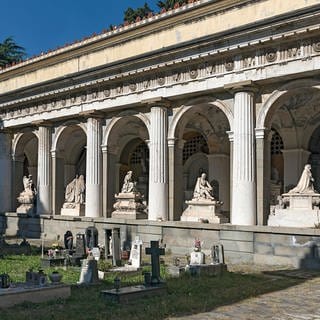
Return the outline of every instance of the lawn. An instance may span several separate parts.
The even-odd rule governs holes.
[[[165,267],[162,268],[162,276],[166,280],[168,291],[167,295],[141,299],[129,305],[123,305],[107,302],[100,296],[100,291],[107,288],[112,288],[116,274],[111,274],[98,285],[80,287],[75,285],[79,278],[80,268],[69,267],[67,270],[59,269],[59,272],[63,273],[63,281],[72,284],[71,297],[66,300],[61,299],[40,304],[25,303],[11,308],[0,310],[0,320],[12,319],[19,320],[66,319],[70,320],[93,319],[133,320],[137,319],[142,320],[146,319],[150,320],[163,319],[170,316],[180,316],[212,310],[218,306],[230,304],[240,300],[256,296],[268,292],[279,290],[298,284],[301,280],[285,278],[272,278],[259,274],[244,274],[228,272],[219,277],[208,276],[194,277],[187,275],[180,278],[170,278],[165,271]],[[0,273],[7,272],[13,281],[24,281],[26,271],[30,268],[36,270],[40,268],[40,256],[22,256],[7,256],[0,260]],[[121,279],[122,286],[142,283],[143,277],[142,273],[137,275],[118,275]],[[47,274],[56,269],[44,269]]]

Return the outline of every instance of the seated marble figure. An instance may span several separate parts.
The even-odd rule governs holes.
[[[212,195],[212,191],[213,189],[209,182],[207,181],[205,172],[204,174],[203,172],[200,177],[197,178],[197,181],[194,189],[193,198],[192,200],[214,200],[214,198]]]
[[[136,187],[136,181],[135,183],[132,179],[132,171],[128,171],[124,179],[123,185],[121,191],[121,193],[132,193],[137,192]]]

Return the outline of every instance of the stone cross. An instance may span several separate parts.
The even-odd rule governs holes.
[[[160,258],[159,260],[160,255],[164,255],[165,253],[165,249],[163,248],[159,248],[159,241],[151,241],[150,244],[150,248],[146,248],[144,252],[148,255],[151,255],[152,272],[151,279],[151,284],[159,284],[160,282]]]

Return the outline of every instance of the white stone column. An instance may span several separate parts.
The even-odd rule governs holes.
[[[51,130],[50,126],[45,124],[39,124],[38,135],[38,164],[37,187],[37,215],[46,214],[52,214],[51,203],[51,173],[50,152]]]
[[[233,181],[232,204],[232,210],[231,223],[239,225],[256,225],[256,186],[255,151],[254,118],[254,92],[252,87],[240,85],[240,86],[233,86],[234,94],[234,131],[233,137],[234,141],[233,146]]]
[[[267,222],[268,215],[270,211],[270,166],[271,168],[270,159],[270,142],[272,135],[268,129],[264,128],[255,129],[256,141],[256,159],[257,199],[257,225],[265,225]]]
[[[88,217],[97,217],[101,216],[102,206],[102,200],[101,195],[102,191],[101,178],[101,148],[100,150],[102,133],[101,124],[101,119],[97,117],[91,117],[89,116],[87,120],[87,145],[86,168],[86,211],[85,215]]]
[[[1,132],[0,135],[0,193],[0,212],[4,212],[11,211],[12,207],[12,197],[13,195],[11,191],[12,185],[12,172],[11,149],[11,139],[10,134],[5,133]]]
[[[149,214],[148,219],[151,220],[160,220],[158,219],[167,220],[168,218],[168,167],[167,132],[168,124],[167,111],[166,107],[157,106],[151,107],[150,118],[150,140],[149,144],[150,154],[149,183]]]
[[[168,139],[168,149],[169,183],[169,220],[173,221],[175,220],[179,220],[181,216],[183,207],[183,194],[184,190],[183,171],[182,155],[183,147],[185,141],[181,139]]]

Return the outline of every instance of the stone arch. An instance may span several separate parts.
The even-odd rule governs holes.
[[[194,107],[196,106],[203,105],[210,105],[215,106],[221,110],[224,113],[228,120],[231,132],[233,128],[233,114],[232,110],[228,104],[220,100],[214,99],[210,97],[202,97],[200,98],[193,99],[181,106],[181,107],[178,111],[174,116],[169,127],[168,134],[168,139],[174,139],[176,136],[176,132],[178,125],[185,114]]]
[[[312,79],[298,79],[300,80],[295,80],[288,83],[282,86],[271,94],[263,104],[257,116],[256,124],[256,128],[261,129],[269,126],[265,123],[269,120],[268,115],[270,116],[271,111],[277,108],[277,103],[279,99],[289,92],[296,89],[307,88],[311,88],[320,89],[320,82]]]
[[[32,175],[32,179],[35,186],[37,181],[38,167],[38,136],[36,131],[28,130],[23,130],[17,134],[13,137],[12,144],[13,168],[14,175],[13,176],[13,191],[14,199],[17,199],[18,196],[23,189],[23,176],[28,175]],[[18,204],[14,203],[13,208]]]
[[[105,153],[103,163],[104,168],[114,168],[114,170],[105,170],[103,178],[104,184],[103,196],[106,200],[104,206],[104,214],[110,216],[113,210],[114,196],[116,194],[120,191],[124,177],[129,170],[133,171],[133,176],[137,183],[138,188],[147,198],[148,184],[148,173],[141,174],[142,170],[138,164],[133,165],[129,160],[131,154],[135,152],[135,151],[141,143],[147,149],[147,140],[149,140],[150,124],[149,118],[144,113],[138,113],[129,110],[121,113],[111,119],[104,132],[102,145]],[[148,160],[144,158],[145,154],[149,155],[149,153],[144,153],[143,160],[146,164]]]
[[[224,204],[222,209],[229,213],[230,205],[230,144],[227,132],[231,131],[233,124],[233,113],[230,107],[224,101],[216,100],[211,97],[204,97],[191,100],[181,106],[176,112],[173,117],[169,128],[168,139],[177,140],[175,151],[175,170],[179,170],[176,174],[176,185],[171,188],[175,190],[181,189],[184,194],[175,195],[176,203],[174,204],[177,212],[185,207],[185,201],[190,200],[190,196],[193,192],[194,186],[190,181],[196,181],[196,176],[201,174],[197,171],[201,170],[200,159],[206,158],[207,165],[202,168],[206,171],[209,180],[217,180],[222,187],[220,197]],[[179,218],[177,213],[175,218]],[[199,154],[203,155],[198,158]]]
[[[56,131],[53,139],[52,148],[53,151],[56,151],[57,147],[57,144],[61,135],[67,127],[72,126],[76,126],[80,127],[87,135],[86,125],[83,123],[79,123],[78,121],[74,120],[70,120],[65,122],[58,127],[57,126]]]
[[[109,138],[112,131],[123,118],[130,117],[135,117],[139,119],[143,122],[146,127],[148,131],[149,136],[150,134],[150,120],[148,116],[146,114],[142,113],[137,113],[133,111],[129,110],[122,112],[115,117],[113,117],[107,126],[103,135],[103,141],[102,145],[106,147],[109,143]]]
[[[54,198],[54,208],[55,214],[59,214],[64,202],[65,196],[65,187],[74,179],[76,175],[83,175],[85,178],[86,168],[86,151],[85,147],[87,142],[86,135],[86,129],[85,125],[76,121],[67,121],[56,129],[52,150],[55,153],[53,165],[54,176],[55,176],[53,188]]]

